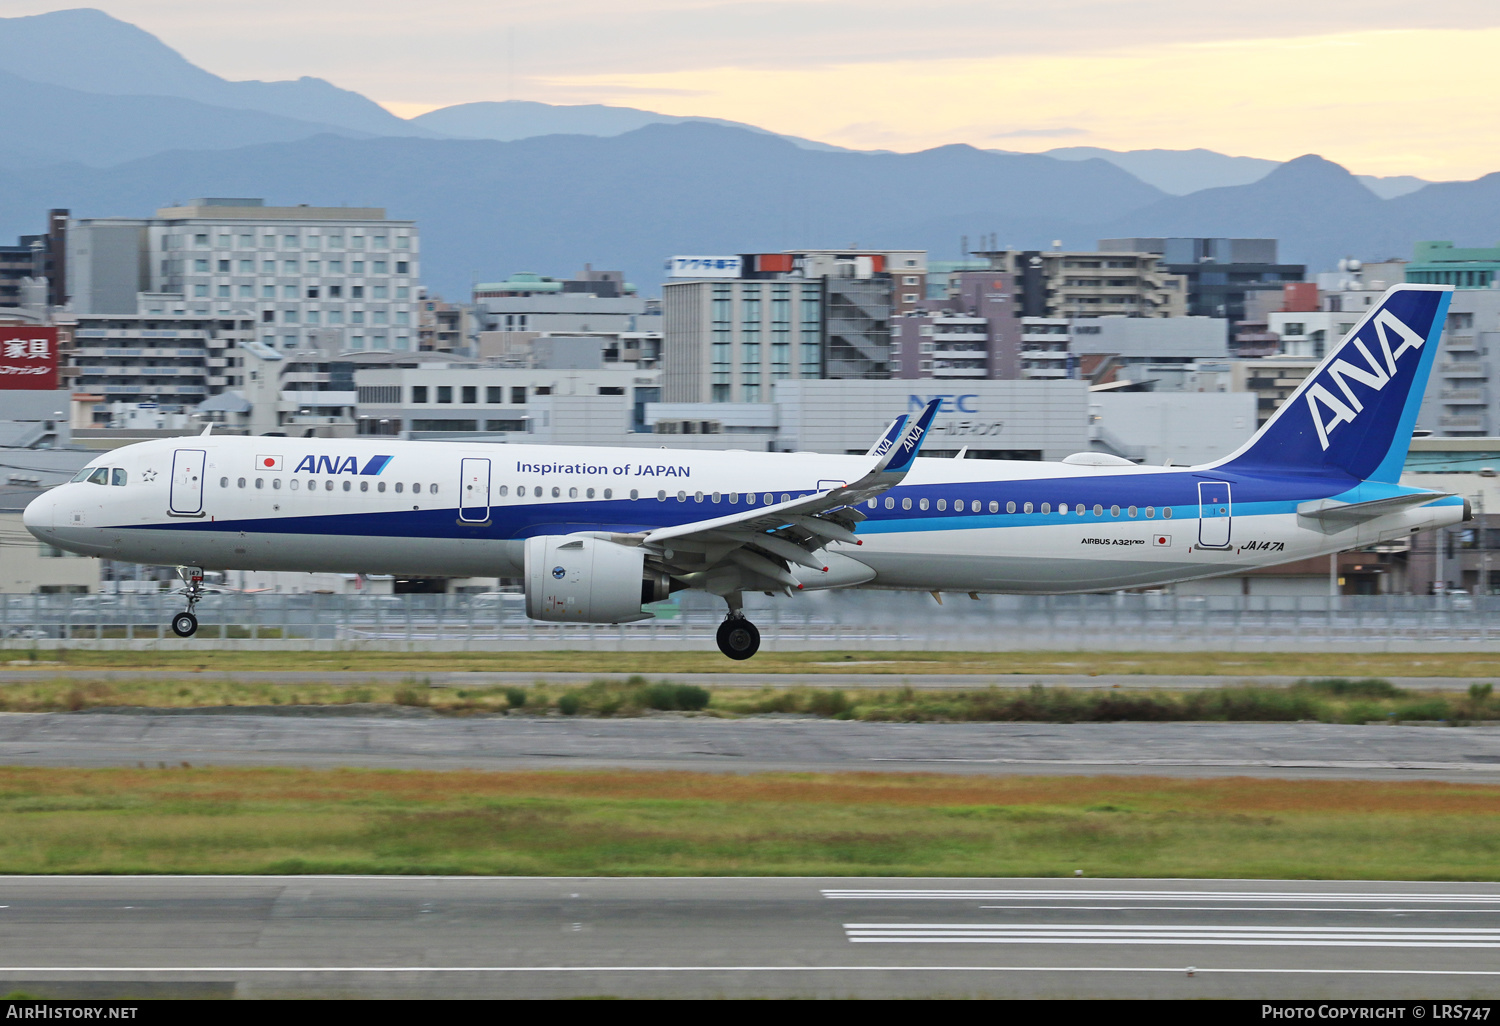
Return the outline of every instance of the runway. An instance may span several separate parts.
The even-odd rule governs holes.
[[[961,690],[989,688],[1062,687],[1081,689],[1193,690],[1246,686],[1289,687],[1309,677],[1277,675],[1236,676],[1232,675],[887,673],[879,669],[881,662],[875,659],[864,672],[761,673],[737,672],[641,674],[653,680],[662,679],[709,688],[774,688],[807,687],[857,689],[910,687],[920,690]],[[467,688],[532,684],[581,685],[600,680],[623,681],[635,674],[554,672],[470,671],[271,670],[113,669],[58,666],[27,669],[0,669],[0,685],[58,679],[81,680],[220,680],[228,682],[279,684],[345,684],[421,682],[429,686]],[[1488,678],[1448,677],[1383,677],[1396,687],[1417,691],[1464,691]],[[843,661],[829,665],[849,666]]]
[[[729,719],[671,714],[615,719],[521,716],[443,717],[424,711],[391,706],[376,716],[368,709],[334,706],[315,716],[299,710],[198,710],[24,714],[0,714],[0,765],[125,766],[144,764],[342,766],[442,769],[546,769],[616,767],[731,772],[786,771],[856,771],[994,774],[1142,774],[1452,780],[1479,783],[1500,783],[1500,727],[1340,726],[1320,723],[886,723],[780,716]]]
[[[625,997],[1053,997],[1426,998],[1449,1000],[1500,997],[1500,885],[1147,880],[200,877],[0,877],[0,988],[45,996]]]

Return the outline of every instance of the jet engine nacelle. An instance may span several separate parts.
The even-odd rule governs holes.
[[[533,619],[556,622],[621,623],[651,618],[653,614],[642,611],[642,604],[666,599],[670,589],[669,576],[646,568],[644,549],[584,535],[552,535],[527,538],[524,551],[526,614]]]

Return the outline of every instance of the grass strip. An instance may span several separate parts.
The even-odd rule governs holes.
[[[390,684],[244,683],[212,678],[168,680],[45,680],[0,686],[0,712],[82,711],[87,709],[342,706],[406,706],[448,715],[494,715],[637,716],[653,712],[688,712],[722,716],[786,714],[892,722],[1316,721],[1334,723],[1437,721],[1460,723],[1500,719],[1500,706],[1489,683],[1471,684],[1467,693],[1407,691],[1380,679],[1329,678],[1306,680],[1290,687],[1243,686],[1179,691],[1045,687],[927,690],[908,687],[860,689],[780,688],[713,689],[637,676],[622,681],[607,679],[580,686],[553,685],[473,687],[432,687],[422,679]]]
[[[1451,651],[1435,653],[1241,652],[921,652],[761,651],[754,660],[738,663],[710,651],[590,652],[439,652],[221,650],[171,651],[98,651],[86,649],[43,649],[14,645],[0,649],[0,669],[54,666],[228,672],[239,670],[357,670],[426,673],[480,671],[672,674],[677,673],[790,673],[810,675],[850,672],[903,675],[929,673],[992,675],[1020,674],[1177,675],[1352,677],[1430,676],[1500,678],[1500,654]]]
[[[1433,783],[1088,777],[980,778],[909,774],[717,774],[628,772],[467,772],[193,768],[154,769],[0,768],[0,873],[298,873],[628,875],[940,875],[1101,876],[1451,880],[1493,880],[1500,872],[1500,787]]]

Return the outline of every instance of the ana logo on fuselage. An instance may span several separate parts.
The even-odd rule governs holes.
[[[365,476],[375,476],[380,474],[393,457],[388,455],[373,456],[361,467],[356,456],[315,456],[309,455],[303,457],[293,471],[333,475],[350,474]]]
[[[1383,359],[1371,353],[1364,340],[1354,335],[1339,352],[1340,356],[1327,369],[1324,375],[1307,390],[1306,399],[1323,451],[1329,448],[1329,433],[1342,423],[1352,423],[1365,407],[1349,382],[1357,382],[1376,392],[1381,391],[1396,375],[1398,358],[1407,350],[1420,350],[1426,340],[1387,310],[1381,310],[1372,321]],[[1342,357],[1357,349],[1366,366],[1360,368]],[[1400,344],[1393,349],[1389,332],[1400,338]],[[1337,397],[1330,386],[1337,388],[1344,398]]]

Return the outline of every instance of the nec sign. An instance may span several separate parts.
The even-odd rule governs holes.
[[[980,397],[976,394],[936,394],[927,396],[909,395],[909,411],[924,409],[927,404],[935,400],[940,400],[937,413],[952,412],[975,413],[979,412],[972,404]]]
[[[378,455],[370,457],[361,468],[355,456],[313,456],[309,455],[302,458],[294,471],[334,475],[343,474],[352,474],[364,476],[375,476],[380,474],[393,457],[388,455]]]
[[[1387,310],[1380,310],[1373,320],[1374,331],[1379,342],[1379,351],[1373,355],[1363,339],[1354,336],[1339,352],[1339,358],[1333,361],[1307,391],[1306,399],[1323,451],[1329,448],[1329,433],[1342,423],[1353,423],[1365,405],[1350,383],[1356,383],[1376,392],[1383,390],[1396,374],[1398,360],[1405,352],[1420,350],[1426,340]],[[1363,366],[1348,361],[1344,356],[1353,356],[1357,350]],[[1393,349],[1393,340],[1400,340]]]

